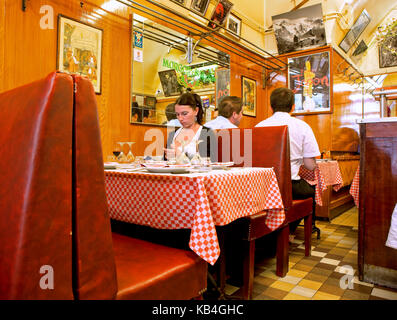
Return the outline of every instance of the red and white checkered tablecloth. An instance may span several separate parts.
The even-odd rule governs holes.
[[[357,207],[359,207],[359,172],[360,167],[358,166],[351,185],[349,193],[352,195],[354,202]]]
[[[228,171],[213,171],[209,173],[201,173],[177,175],[136,172],[129,173],[114,171],[106,171],[105,177],[110,217],[117,220],[162,229],[174,229],[191,228],[189,247],[210,264],[214,264],[219,256],[220,250],[215,227],[225,225],[241,217],[248,216],[268,209],[266,224],[272,231],[282,224],[285,218],[281,196],[273,168],[235,168]]]
[[[321,196],[323,192],[327,189],[327,186],[332,185],[334,190],[337,191],[343,186],[343,181],[339,166],[337,161],[325,161],[321,162],[317,162],[316,168],[312,171],[308,170],[303,166],[300,167],[299,176],[305,180],[310,184],[315,186],[315,200],[318,205],[322,206],[322,200]]]

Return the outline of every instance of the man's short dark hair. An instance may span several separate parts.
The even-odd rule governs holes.
[[[177,119],[175,111],[175,103],[171,103],[169,104],[168,104],[165,111],[166,117],[168,121],[175,119]]]
[[[275,89],[271,94],[270,98],[270,102],[271,106],[273,112],[290,112],[294,103],[294,95],[293,91],[287,88],[283,87]]]
[[[242,109],[242,103],[241,98],[240,98],[236,96],[225,96],[220,102],[218,108],[218,114],[226,118],[230,118],[233,114],[233,112],[236,112],[236,115],[240,113]]]

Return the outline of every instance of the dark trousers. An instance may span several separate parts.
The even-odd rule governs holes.
[[[301,180],[292,180],[292,198],[295,200],[311,198],[313,199],[313,209],[312,213],[313,219],[312,218],[313,224],[314,226],[315,222],[315,209],[316,205],[315,200],[315,186],[310,185],[310,184],[303,179],[299,179]],[[302,219],[301,219],[289,224],[290,229],[290,233],[294,233],[296,229]]]

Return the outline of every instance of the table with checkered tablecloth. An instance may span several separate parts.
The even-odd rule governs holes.
[[[352,195],[354,202],[357,207],[359,207],[359,172],[360,167],[358,166],[351,185],[349,193]]]
[[[110,217],[116,220],[163,229],[176,229],[191,228],[191,233],[189,245],[191,249],[210,264],[214,264],[220,255],[220,250],[215,227],[226,225],[239,218],[267,210],[267,216],[266,225],[273,230],[280,226],[285,218],[282,200],[275,173],[272,168],[234,168],[230,170],[214,170],[208,173],[173,174],[137,172],[105,171],[105,177]]]
[[[337,161],[318,161],[316,168],[312,171],[308,170],[303,166],[300,167],[299,176],[305,180],[311,185],[315,185],[315,198],[316,204],[323,206],[321,195],[327,188],[327,186],[333,186],[334,191],[338,191],[343,185],[343,181],[339,166]]]

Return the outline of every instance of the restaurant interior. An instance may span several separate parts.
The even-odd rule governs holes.
[[[397,4],[392,0],[322,0],[90,0],[0,0],[0,174],[3,186],[0,197],[0,300],[397,300]],[[238,96],[242,102],[242,118],[238,128],[216,131],[217,161],[195,155],[197,162],[177,158],[173,166],[163,159],[168,137],[176,129],[168,122],[178,117],[168,107],[186,92],[199,94],[203,108],[203,125],[216,118],[219,104],[226,96]],[[282,86],[294,91],[295,107],[290,116],[304,121],[313,131],[320,152],[315,170],[306,172],[302,167],[299,175],[315,188],[315,199],[292,200],[289,133],[287,127],[254,127],[271,116],[270,94]],[[300,222],[294,234],[289,233],[289,224]]]

